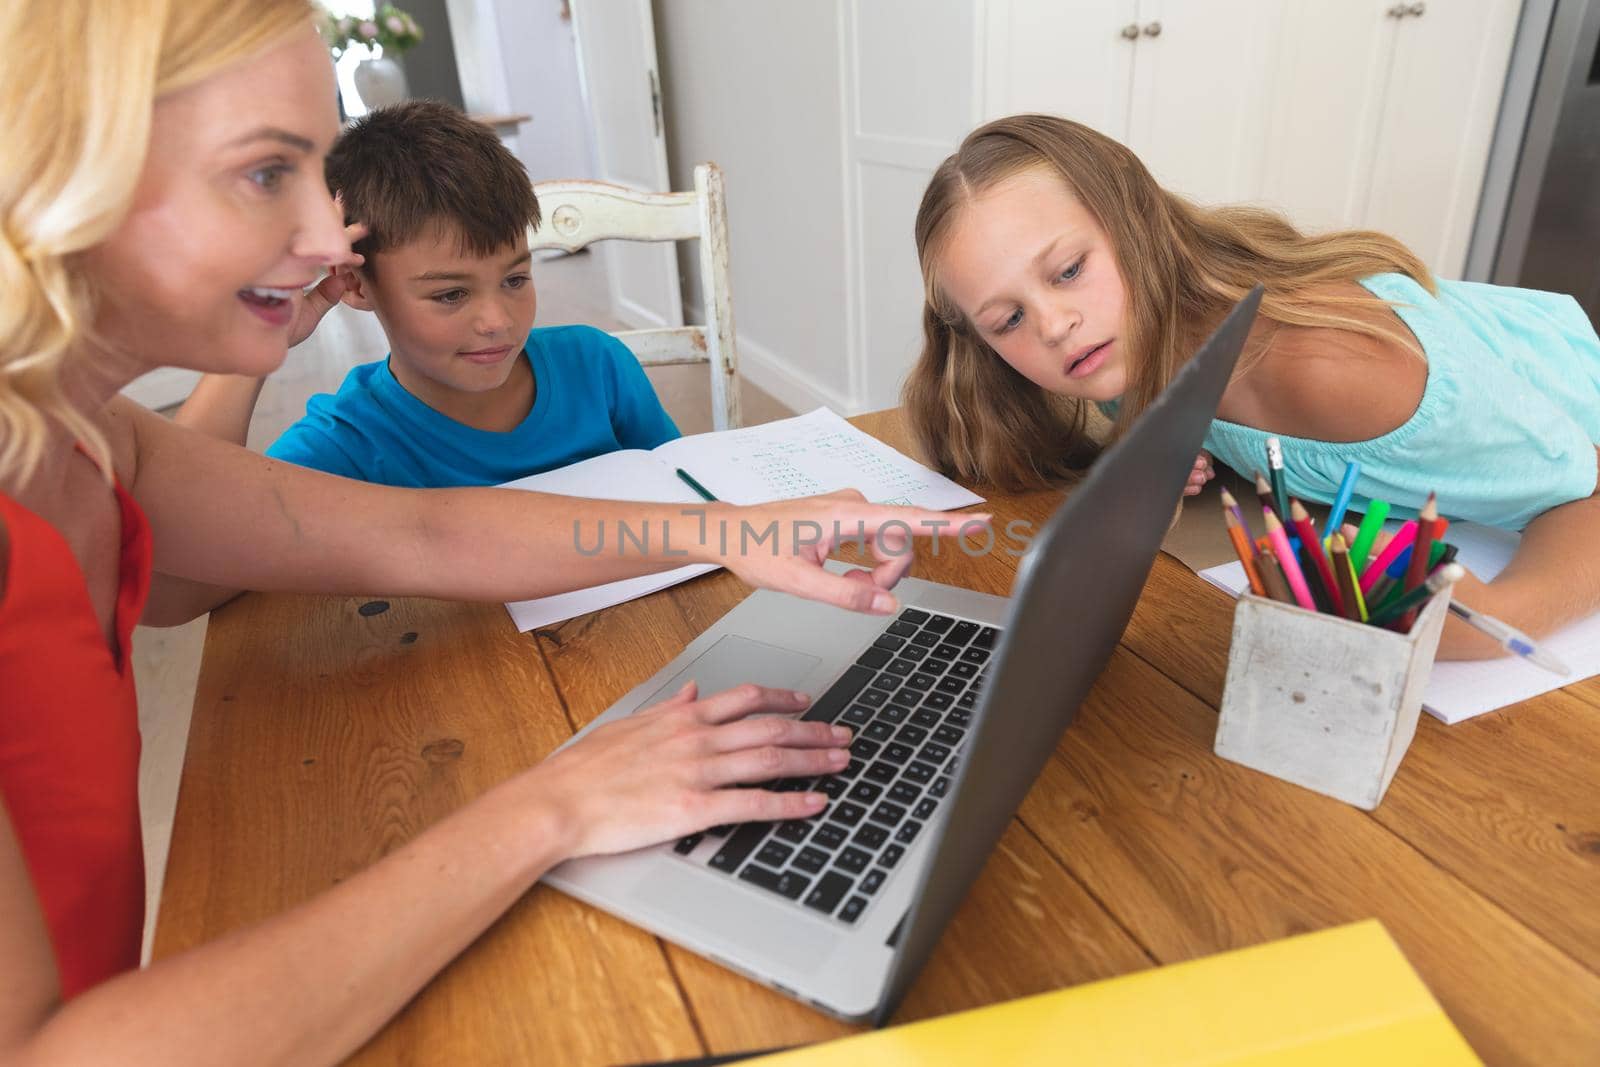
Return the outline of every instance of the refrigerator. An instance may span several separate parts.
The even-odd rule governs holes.
[[[1600,0],[1529,0],[1524,6],[1485,180],[1484,190],[1465,276],[1494,283],[1566,293],[1575,297],[1600,328]]]

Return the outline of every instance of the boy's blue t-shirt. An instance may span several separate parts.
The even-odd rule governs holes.
[[[498,484],[621,449],[650,449],[680,435],[632,353],[611,335],[586,325],[534,328],[523,347],[537,383],[534,403],[527,417],[510,432],[485,431],[466,426],[440,413],[409,393],[392,374],[387,359],[353,367],[335,394],[318,394],[309,401],[306,415],[286,430],[266,451],[268,456],[345,477],[394,486],[424,488]]]

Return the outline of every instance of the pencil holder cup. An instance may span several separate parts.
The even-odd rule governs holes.
[[[1447,614],[1448,589],[1430,598],[1407,635],[1247,594],[1238,601],[1214,751],[1222,757],[1367,810],[1377,808],[1414,736],[1424,691]]]

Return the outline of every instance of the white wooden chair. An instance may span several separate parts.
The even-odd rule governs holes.
[[[529,249],[556,248],[573,253],[599,240],[615,239],[658,242],[698,239],[705,325],[625,331],[615,334],[645,366],[709,363],[711,405],[715,430],[741,426],[739,378],[729,280],[728,234],[722,174],[714,163],[704,163],[696,167],[694,192],[647,193],[603,181],[546,181],[534,185],[543,221],[537,230],[529,229]]]

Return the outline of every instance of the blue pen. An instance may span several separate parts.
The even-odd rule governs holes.
[[[1361,467],[1358,460],[1349,460],[1347,464],[1340,484],[1324,527],[1324,533],[1329,536],[1339,531],[1350,502]]]
[[[1496,641],[1505,649],[1542,668],[1558,675],[1570,676],[1570,671],[1566,665],[1549,653],[1543,650],[1527,635],[1502,621],[1452,600],[1448,605],[1450,612]]]

